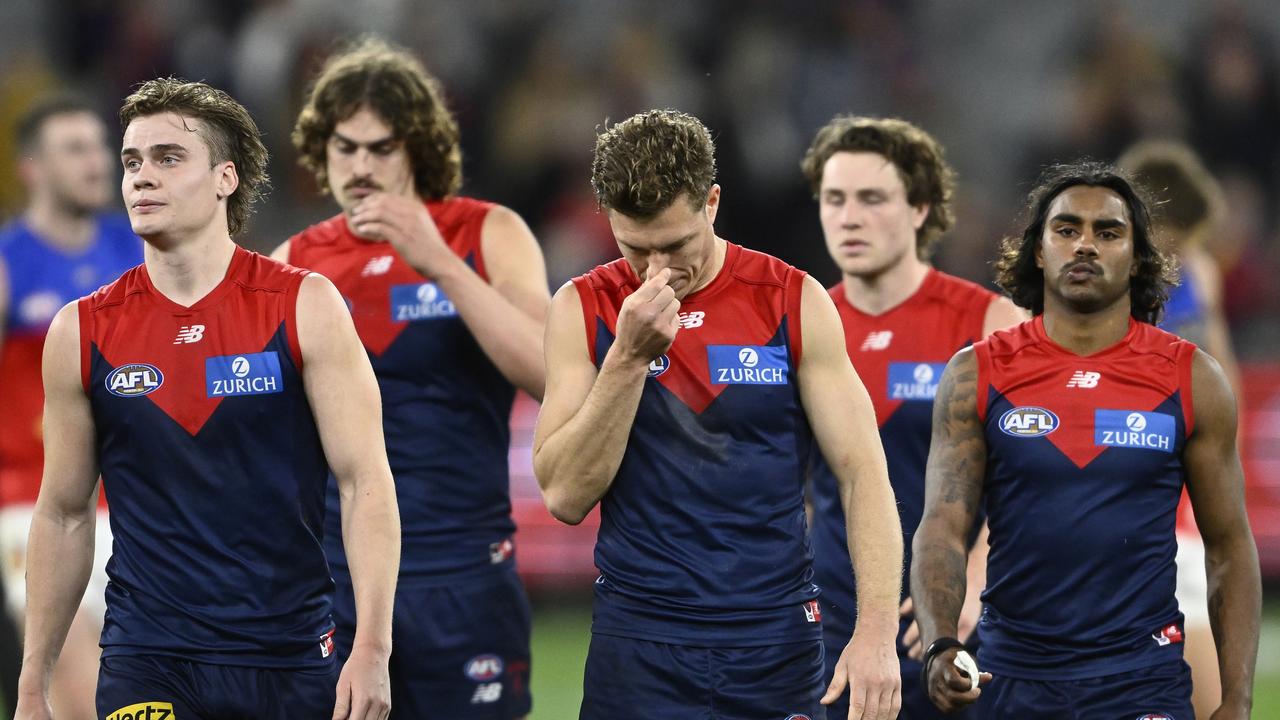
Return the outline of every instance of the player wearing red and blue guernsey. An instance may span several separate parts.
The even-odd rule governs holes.
[[[437,83],[408,52],[378,40],[366,39],[330,58],[321,71],[295,129],[294,141],[305,164],[332,193],[344,212],[291,238],[274,256],[331,278],[346,300],[381,387],[384,432],[401,514],[402,555],[393,628],[395,650],[391,658],[393,716],[425,720],[463,717],[488,720],[513,720],[530,712],[530,609],[515,567],[508,466],[510,414],[516,386],[540,399],[543,389],[542,331],[549,298],[541,250],[520,217],[504,207],[456,195],[462,178],[457,128]],[[340,521],[337,486],[330,482],[325,550],[337,585],[335,620],[340,637],[350,638],[357,619],[344,541],[335,531]],[[349,641],[338,640],[339,658],[350,652]]]
[[[1129,181],[1110,165],[1085,161],[1050,168],[1028,200],[1029,223],[1021,236],[1006,239],[998,266],[1000,283],[1017,304],[1032,311],[1033,319],[963,350],[949,362],[937,394],[923,518],[915,539],[912,581],[923,638],[930,643],[924,660],[930,696],[944,712],[975,701],[988,717],[1192,719],[1190,672],[1182,658],[1182,617],[1175,598],[1175,525],[1179,497],[1185,484],[1205,541],[1210,613],[1224,689],[1214,719],[1249,717],[1261,601],[1258,559],[1244,507],[1242,470],[1235,446],[1235,400],[1220,365],[1192,344],[1156,328],[1173,274],[1171,264],[1154,244],[1147,205]],[[990,674],[962,661],[955,632],[964,578],[965,536],[981,502],[986,507],[990,544],[978,664]]]
[[[534,466],[548,509],[563,522],[577,523],[600,502],[594,616],[580,717],[588,720],[666,717],[743,718],[825,718],[821,618],[806,527],[802,488],[813,438],[830,458],[844,498],[854,567],[862,583],[863,620],[842,652],[827,701],[852,685],[856,717],[893,718],[901,701],[894,644],[902,542],[870,402],[843,350],[838,315],[818,282],[780,261],[716,238],[713,224],[720,202],[710,133],[696,118],[671,110],[645,112],[610,127],[597,138],[592,183],[624,257],[562,286],[553,299],[547,334],[547,390],[534,441]]]
[[[162,79],[143,83],[123,105],[122,191],[134,231],[146,241],[143,263],[109,285],[61,310],[52,323],[44,353],[45,467],[29,543],[27,633],[17,717],[49,719],[48,678],[89,575],[98,474],[111,501],[113,543],[96,705],[100,717],[299,718],[386,718],[390,701],[386,666],[400,533],[393,486],[382,443],[377,386],[340,296],[327,280],[239,248],[232,242],[266,183],[266,152],[249,112],[227,95],[204,84]],[[333,654],[332,584],[321,545],[325,478],[330,468],[339,479],[361,621],[351,659],[339,670]]]
[[[1026,316],[1012,302],[976,285],[933,269],[927,261],[940,236],[952,226],[953,173],[938,142],[917,126],[897,119],[839,116],[818,131],[801,165],[819,204],[819,215],[828,250],[843,279],[829,290],[842,322],[848,355],[872,398],[903,531],[905,571],[910,564],[910,544],[923,510],[925,462],[928,454],[934,393],[946,362],[956,352],[998,329],[1021,322]],[[828,679],[835,673],[835,661],[854,626],[858,609],[856,584],[850,572],[844,514],[837,483],[821,454],[815,453],[810,479],[816,583],[822,588]],[[898,648],[903,684],[901,719],[942,717],[918,683],[921,650],[909,591],[904,581]],[[968,584],[958,637],[970,643],[981,606],[978,596],[985,580],[986,538],[977,536],[969,556]],[[847,695],[827,707],[830,718],[847,716]]]

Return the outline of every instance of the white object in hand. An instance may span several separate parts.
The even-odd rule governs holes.
[[[960,650],[954,658],[953,664],[964,673],[968,676],[970,683],[970,690],[977,688],[979,684],[979,670],[973,657],[966,650]]]

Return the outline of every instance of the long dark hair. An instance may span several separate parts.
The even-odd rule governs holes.
[[[1035,255],[1042,238],[1049,208],[1056,197],[1069,188],[1077,186],[1103,187],[1114,192],[1126,203],[1131,221],[1136,271],[1130,280],[1131,315],[1138,320],[1154,324],[1159,321],[1170,287],[1177,283],[1176,264],[1155,243],[1149,209],[1143,193],[1133,181],[1114,165],[1087,159],[1055,165],[1046,169],[1028,197],[1025,214],[1030,220],[1021,235],[1005,237],[1001,242],[1001,254],[996,264],[997,281],[1016,304],[1039,316],[1044,311],[1044,270],[1036,266]]]

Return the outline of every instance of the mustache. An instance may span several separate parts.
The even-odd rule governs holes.
[[[365,178],[356,178],[347,182],[343,187],[345,189],[352,189],[361,188],[379,191],[383,190],[382,186],[372,180]]]
[[[1068,263],[1062,267],[1061,272],[1065,274],[1078,269],[1086,269],[1097,275],[1102,275],[1102,268],[1097,264],[1093,262],[1085,260],[1080,260]]]

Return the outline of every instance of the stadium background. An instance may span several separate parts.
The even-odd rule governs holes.
[[[296,230],[335,211],[298,166],[287,138],[308,77],[335,42],[369,30],[412,48],[443,82],[462,129],[466,193],[502,202],[523,214],[545,247],[552,286],[618,253],[586,183],[594,132],[601,123],[653,107],[678,107],[701,117],[715,134],[724,197],[717,228],[722,237],[775,254],[831,283],[837,277],[823,250],[815,209],[796,164],[814,131],[835,113],[897,115],[919,123],[943,141],[960,176],[958,226],[946,239],[935,262],[958,275],[988,282],[995,241],[1014,226],[1021,198],[1044,163],[1085,154],[1111,159],[1131,141],[1146,137],[1182,138],[1200,152],[1226,188],[1230,212],[1209,243],[1225,274],[1225,308],[1245,375],[1243,427],[1251,517],[1269,582],[1258,678],[1256,717],[1280,717],[1280,227],[1280,6],[1270,1],[1130,0],[1126,2],[864,0],[783,4],[762,0],[651,3],[640,1],[530,0],[5,0],[0,12],[0,220],[19,211],[23,198],[12,165],[12,121],[36,96],[69,87],[89,95],[109,119],[132,84],[162,74],[201,79],[227,89],[251,109],[266,135],[275,187],[241,242],[266,251]],[[512,481],[519,522],[519,559],[535,599],[534,718],[575,717],[588,629],[594,524],[560,527],[543,510],[529,468],[528,439],[537,408],[525,398],[513,418]]]

